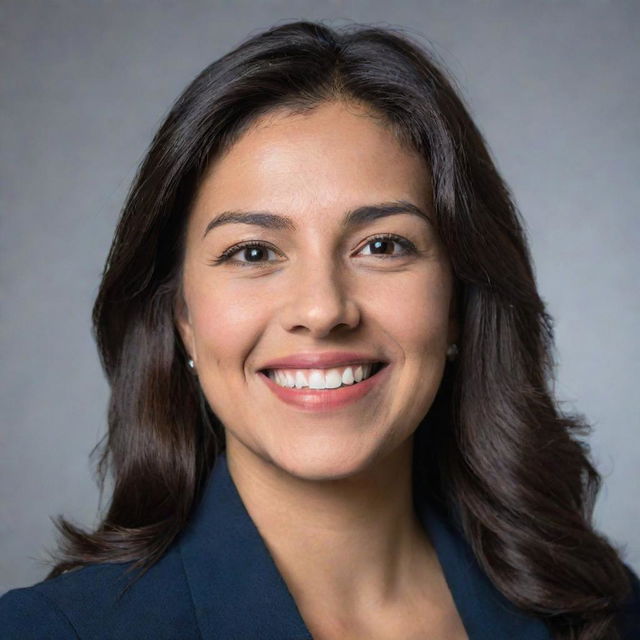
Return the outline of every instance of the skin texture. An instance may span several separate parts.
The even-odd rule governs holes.
[[[277,110],[259,119],[206,173],[188,219],[183,280],[184,300],[175,313],[179,333],[195,364],[204,395],[225,427],[230,472],[246,505],[315,638],[383,637],[440,637],[464,637],[435,553],[413,511],[411,491],[412,435],[432,403],[443,375],[447,346],[458,339],[451,266],[432,224],[406,212],[347,229],[341,225],[345,212],[358,206],[403,200],[411,202],[433,217],[430,175],[423,158],[403,148],[388,129],[361,106],[333,101],[300,116]],[[328,412],[303,412],[278,400],[257,373],[269,360],[303,351],[352,350],[372,354],[393,364],[386,381],[356,403]],[[291,217],[296,229],[277,230],[237,223],[221,225],[204,234],[210,219],[227,210],[267,211]],[[240,249],[226,262],[211,264],[224,250],[247,239],[269,244],[252,262],[251,249]],[[370,238],[381,233],[393,233],[414,243],[417,253],[408,255],[399,243],[387,240],[378,253]]]

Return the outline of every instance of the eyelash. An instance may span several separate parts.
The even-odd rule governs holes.
[[[247,241],[231,246],[216,258],[208,263],[213,266],[229,261],[243,267],[250,266],[257,266],[265,263],[264,261],[256,262],[230,261],[231,256],[243,249],[256,247],[270,249],[277,253],[277,252],[271,245],[258,241]],[[392,240],[401,246],[404,250],[404,254],[396,255],[372,254],[384,259],[404,257],[419,253],[413,243],[406,239],[396,235],[387,233],[374,236],[367,241],[364,246],[366,246],[378,240]]]

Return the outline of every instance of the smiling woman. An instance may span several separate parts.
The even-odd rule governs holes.
[[[458,339],[453,307],[453,279],[448,257],[426,212],[432,210],[429,171],[422,155],[406,150],[368,111],[343,100],[326,101],[304,115],[279,110],[255,121],[222,158],[212,162],[200,186],[187,226],[180,301],[177,318],[181,338],[198,372],[199,382],[213,412],[224,423],[228,458],[235,477],[258,465],[262,473],[274,466],[300,478],[325,479],[355,477],[392,456],[402,456],[402,466],[411,467],[411,435],[432,404],[442,377],[447,346]],[[365,380],[361,366],[387,365]],[[273,212],[253,214],[267,204]],[[416,383],[422,385],[421,394],[415,395]],[[232,209],[247,213],[221,214]]]
[[[96,531],[85,532],[60,519],[61,555],[46,581],[0,598],[0,624],[9,637],[291,639],[620,640],[640,634],[640,584],[619,553],[592,525],[592,510],[600,479],[577,435],[588,426],[560,411],[550,389],[553,372],[551,320],[536,289],[531,260],[519,216],[465,107],[429,54],[397,30],[295,22],[260,33],[204,70],[182,94],[154,139],[124,207],[94,309],[96,337],[112,393],[101,471],[111,470],[116,481],[108,513]]]

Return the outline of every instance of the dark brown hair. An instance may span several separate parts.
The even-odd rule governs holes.
[[[107,434],[101,444],[97,470],[101,490],[110,471],[114,487],[107,513],[95,531],[86,532],[60,517],[56,523],[62,536],[58,560],[48,577],[91,563],[131,562],[143,572],[161,557],[184,527],[218,454],[225,448],[224,429],[204,399],[195,377],[190,374],[174,321],[175,303],[180,291],[185,227],[191,204],[206,168],[259,116],[278,107],[302,112],[329,100],[355,101],[380,115],[402,143],[422,154],[432,173],[436,225],[454,269],[461,334],[459,359],[447,365],[436,399],[417,431],[414,452],[415,486],[457,513],[478,562],[498,589],[517,606],[545,619],[558,640],[618,639],[614,617],[630,591],[629,578],[619,550],[593,528],[592,514],[601,479],[590,460],[588,446],[579,438],[590,431],[583,416],[562,414],[554,395],[553,325],[537,290],[528,246],[519,215],[482,137],[449,80],[427,49],[398,29],[352,24],[337,30],[320,23],[296,22],[277,26],[252,37],[205,69],[181,94],[155,136],[128,195],[107,261],[93,313],[95,336],[111,391]]]

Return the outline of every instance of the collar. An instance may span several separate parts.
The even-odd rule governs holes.
[[[217,458],[200,502],[182,535],[179,544],[202,638],[241,638],[245,640],[311,640],[311,635],[286,584],[242,501],[228,469],[226,455],[224,451]],[[417,506],[418,515],[433,544],[455,603],[470,640],[496,640],[517,638],[521,640],[551,640],[552,636],[542,621],[515,608],[492,584],[479,566],[457,523],[447,519],[440,510],[425,501],[418,501]]]

